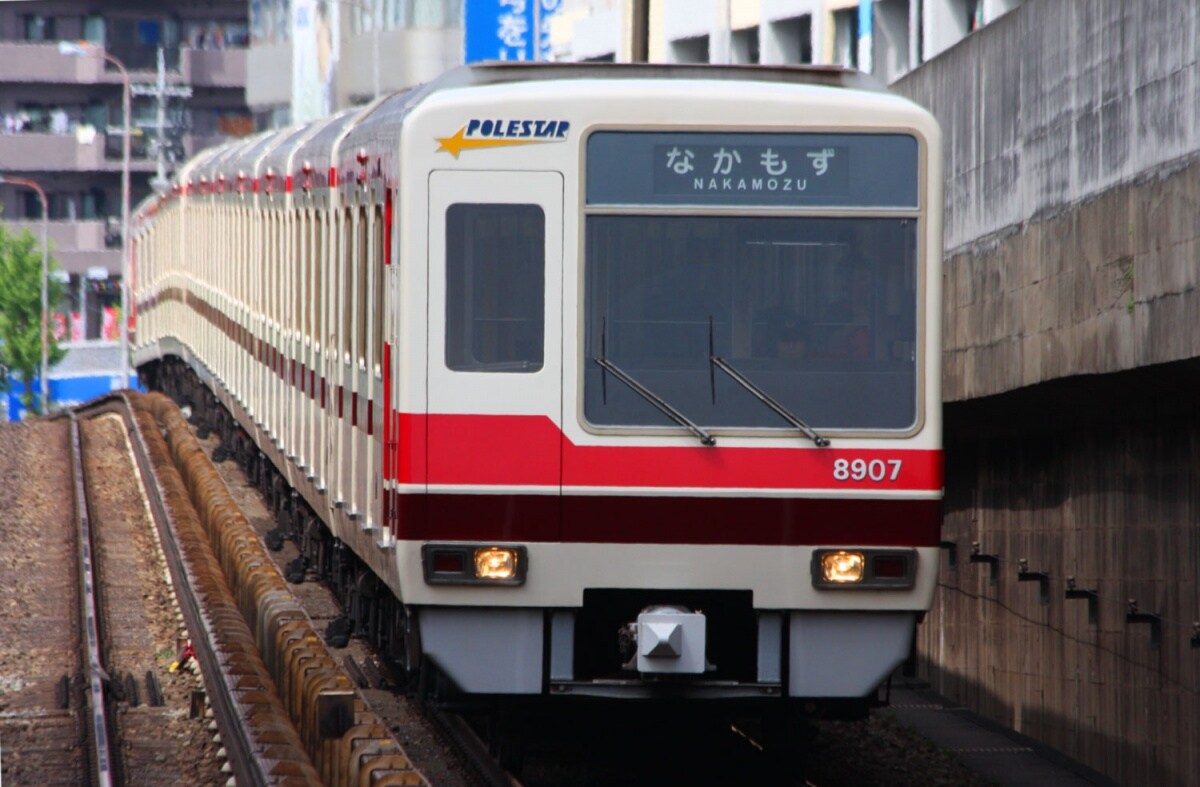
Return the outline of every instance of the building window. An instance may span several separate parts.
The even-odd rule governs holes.
[[[858,60],[859,21],[858,17],[859,9],[857,7],[834,12],[834,63],[849,68],[858,68]]]
[[[673,62],[680,63],[710,63],[709,36],[701,36],[692,38],[680,39],[671,43]]]
[[[968,0],[967,5],[967,28],[970,33],[982,27],[984,23],[983,5],[982,0]]]
[[[760,60],[759,35],[759,28],[755,26],[746,29],[734,31],[732,35],[732,62],[740,64],[758,64]]]
[[[476,372],[536,372],[543,367],[545,322],[545,216],[541,206],[529,204],[454,204],[446,212],[446,365],[450,370]]]
[[[813,64],[812,35],[812,24],[810,15],[803,15],[798,17],[778,21],[770,26],[774,35],[778,52],[777,62],[788,64]]]
[[[56,39],[56,20],[52,17],[41,15],[27,15],[23,17],[24,27],[24,40],[36,42],[45,41],[52,41]]]
[[[83,38],[88,42],[102,46],[106,39],[106,23],[104,17],[96,14],[92,14],[85,17],[83,21]]]

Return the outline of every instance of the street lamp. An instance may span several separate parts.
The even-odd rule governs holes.
[[[129,339],[128,332],[130,259],[129,228],[130,194],[130,157],[131,135],[130,129],[131,95],[129,74],[123,62],[100,47],[87,42],[60,41],[58,45],[60,54],[71,56],[98,55],[115,66],[121,74],[123,85],[123,120],[122,209],[121,318],[119,327],[120,345],[120,379],[122,388],[129,388]]]
[[[32,180],[20,177],[0,175],[0,184],[8,184],[30,188],[38,194],[42,208],[42,264],[41,287],[41,358],[40,391],[43,413],[47,412],[49,408],[48,383],[49,366],[48,315],[49,310],[48,299],[48,202],[44,191],[38,183]]]

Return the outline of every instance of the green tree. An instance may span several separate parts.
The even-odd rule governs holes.
[[[0,224],[0,362],[9,372],[0,379],[0,392],[7,394],[14,376],[25,384],[21,400],[29,412],[42,413],[49,402],[39,402],[39,393],[33,384],[41,364],[41,304],[42,250],[40,244],[27,229],[16,235]],[[64,358],[67,352],[59,347],[51,331],[49,338],[49,362],[52,367]],[[50,277],[48,294],[50,305],[59,303],[63,296],[63,284]],[[52,256],[49,261],[51,272],[58,266]]]

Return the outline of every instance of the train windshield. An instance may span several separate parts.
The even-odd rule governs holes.
[[[584,411],[587,422],[599,426],[673,426],[677,423],[595,361],[604,358],[699,426],[720,428],[793,429],[786,420],[712,360],[718,357],[755,387],[816,430],[908,430],[917,421],[917,226],[914,218],[592,214],[586,220],[586,310]]]

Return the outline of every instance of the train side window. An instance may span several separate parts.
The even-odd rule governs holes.
[[[446,366],[454,371],[531,373],[542,369],[544,356],[545,264],[545,215],[541,206],[530,204],[460,204],[449,205],[446,215],[446,269],[447,281],[446,326]]]

